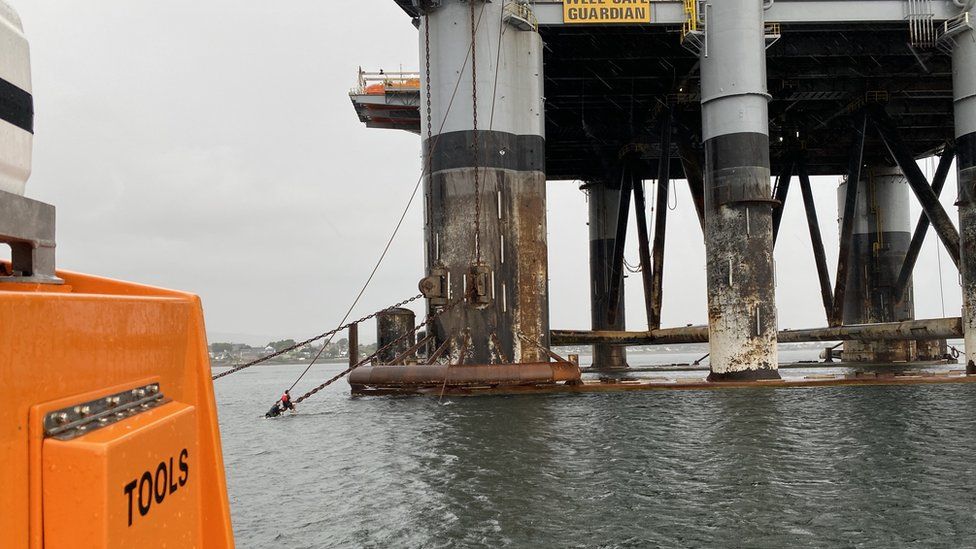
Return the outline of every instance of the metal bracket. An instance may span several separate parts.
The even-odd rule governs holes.
[[[493,296],[493,275],[490,267],[484,264],[473,264],[466,276],[466,285],[467,293],[466,298],[469,303],[478,306],[486,306],[491,303]]]
[[[936,45],[938,40],[935,19],[934,9],[931,0],[906,0],[906,12],[905,19],[908,23],[909,29],[909,43],[914,47],[922,49],[928,49]]]
[[[935,44],[944,53],[951,55],[956,44],[955,39],[956,36],[968,30],[974,29],[971,13],[965,12],[951,19],[945,21],[941,28],[938,29]]]
[[[0,243],[6,243],[11,247],[13,276],[0,276],[0,282],[59,284],[64,282],[55,275],[55,210],[54,206],[11,193],[0,191]]]
[[[51,437],[61,440],[70,440],[156,407],[169,401],[161,392],[159,383],[149,384],[101,398],[58,410],[47,414],[44,419],[44,429],[45,437]]]
[[[504,22],[521,31],[534,31],[538,30],[538,21],[532,9],[525,0],[511,0],[503,6],[503,18]]]
[[[447,304],[448,300],[448,285],[447,281],[448,273],[447,269],[440,267],[433,267],[430,276],[424,278],[419,282],[418,287],[421,293],[429,302],[430,306],[443,306]]]
[[[780,40],[782,32],[780,23],[775,22],[771,23],[765,23],[764,28],[765,46],[767,50]]]

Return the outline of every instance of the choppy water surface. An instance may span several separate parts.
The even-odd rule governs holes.
[[[239,547],[702,547],[902,547],[976,547],[976,386],[967,385],[741,390],[467,398],[351,398],[343,381],[303,403],[297,415],[266,421],[262,414],[301,370],[287,366],[256,367],[217,382],[216,386],[235,532]],[[315,366],[307,379],[322,381],[342,366]]]

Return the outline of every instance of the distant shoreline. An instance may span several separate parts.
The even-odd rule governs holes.
[[[307,366],[312,361],[306,361],[302,362],[293,360],[275,360],[273,359],[253,366],[262,366],[275,365],[298,366]],[[245,363],[220,362],[211,362],[211,368],[233,368],[241,365]],[[348,359],[342,358],[332,358],[328,359],[321,359],[316,361],[315,364],[325,364],[346,363]]]

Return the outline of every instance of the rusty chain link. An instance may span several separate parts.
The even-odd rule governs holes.
[[[478,112],[477,79],[477,31],[481,18],[476,23],[475,12],[475,2],[471,1],[470,6],[471,40],[471,59],[472,65],[471,69],[473,114],[473,124],[472,141],[474,153],[474,174],[475,208],[475,255],[476,263],[480,264],[482,256],[481,249],[481,232],[480,228],[481,206],[480,178],[479,169],[479,157]]]
[[[294,345],[259,358],[247,363],[236,366],[225,372],[212,376],[212,381],[229,375],[279,356],[293,350],[298,349],[313,342],[332,336],[348,328],[353,325],[369,320],[386,311],[404,306],[423,297],[421,293],[410,298],[365,316],[355,321],[340,326],[334,329],[298,343]]]
[[[427,316],[425,320],[393,341],[392,341],[357,363],[347,368],[294,400],[294,404],[298,404],[302,402],[340,379],[344,377],[357,368],[370,362],[383,352],[400,343],[405,339],[433,321],[461,302],[461,299],[455,299],[439,311],[432,315]]]
[[[429,13],[424,13],[425,48],[426,102],[427,126],[428,153],[427,164],[427,171],[430,175],[432,164],[433,144],[432,137],[432,131],[433,121],[432,117],[431,78],[431,69],[430,65],[431,59],[430,36],[430,18]]]

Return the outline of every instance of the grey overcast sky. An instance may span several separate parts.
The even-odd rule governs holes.
[[[58,206],[58,267],[189,291],[202,295],[211,340],[235,339],[258,345],[273,337],[304,337],[335,326],[377,259],[419,175],[419,137],[405,132],[368,130],[359,124],[348,98],[358,67],[415,70],[418,65],[417,32],[392,0],[168,0],[102,0],[84,3],[59,0],[9,0],[20,13],[31,44],[36,115],[35,169],[26,194]],[[554,328],[589,328],[586,204],[576,182],[549,182],[551,323]],[[703,324],[706,320],[703,241],[684,182],[676,185],[675,210],[669,213],[664,310],[665,325]],[[777,296],[781,328],[815,327],[825,323],[799,192],[789,198],[777,252]],[[392,251],[354,314],[370,312],[416,293],[416,281],[423,275],[421,201],[413,206]],[[929,233],[915,278],[917,318],[942,316],[936,238]],[[813,185],[831,268],[837,263],[836,178],[816,178]],[[959,314],[958,273],[944,252],[941,257],[946,314]],[[635,329],[644,325],[640,276],[627,278],[627,324]],[[953,174],[942,199],[954,218],[956,190]],[[636,241],[630,238],[627,260],[637,264]]]

